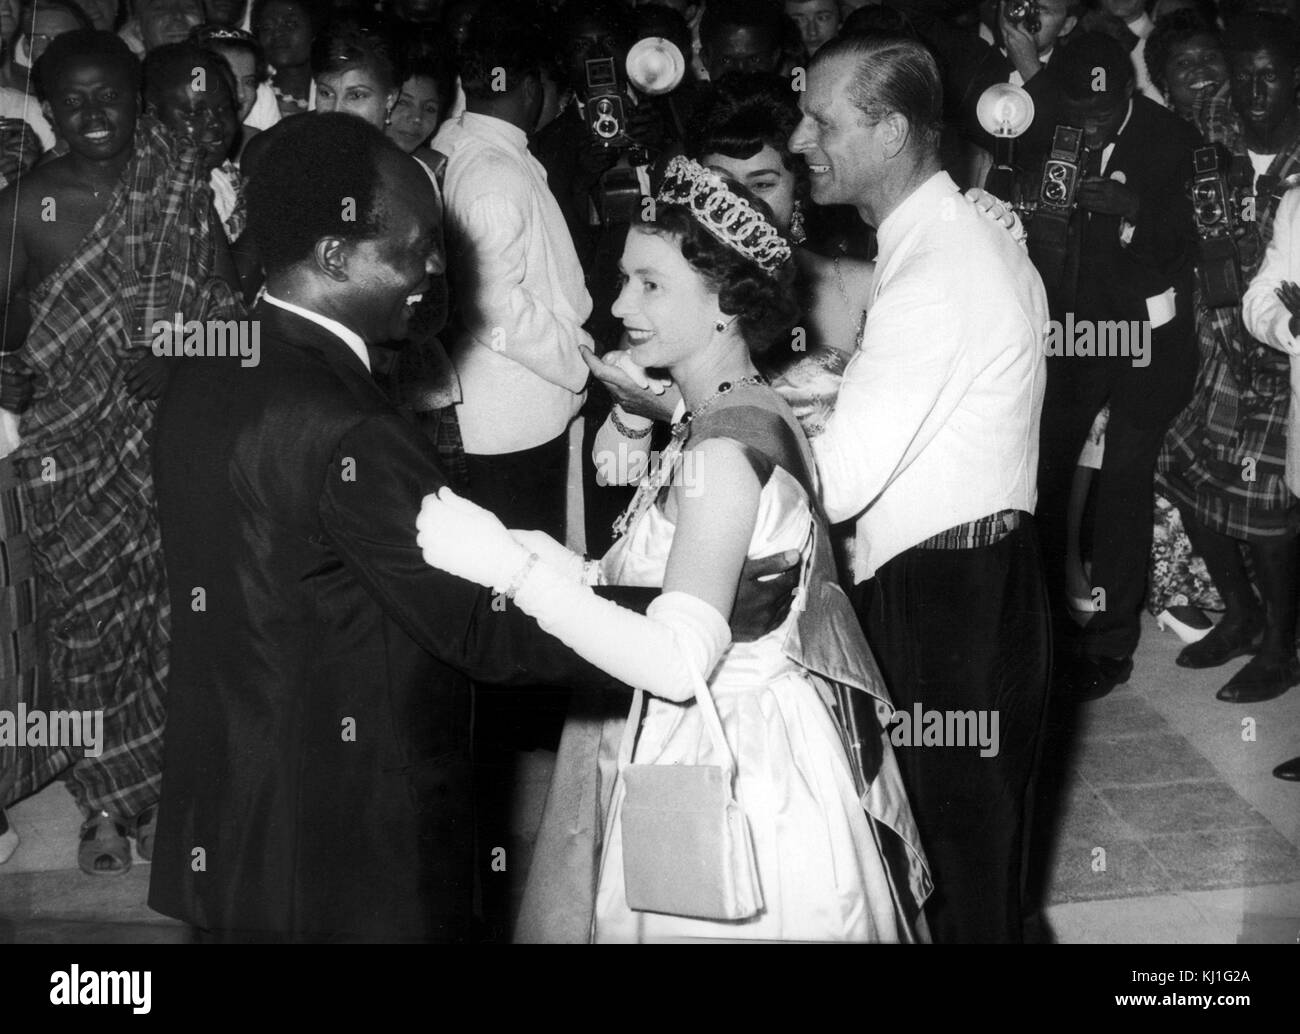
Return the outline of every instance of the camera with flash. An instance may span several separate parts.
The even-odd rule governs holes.
[[[641,183],[634,166],[648,164],[650,157],[627,132],[627,118],[632,101],[625,86],[629,83],[639,96],[652,97],[667,94],[678,86],[685,74],[685,60],[679,48],[667,39],[653,37],[640,40],[629,50],[624,66],[625,80],[614,58],[592,59],[585,62],[587,94],[584,110],[589,131],[602,145],[620,150],[617,162],[601,176],[597,203],[593,207],[592,224],[631,222],[640,216],[642,196]],[[675,120],[679,121],[671,99],[667,100]]]
[[[1032,35],[1038,32],[1041,27],[1041,17],[1039,5],[1037,0],[1013,0],[1007,4],[1005,17],[1009,23],[1021,26],[1024,30]]]

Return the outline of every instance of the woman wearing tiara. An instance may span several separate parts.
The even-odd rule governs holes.
[[[445,490],[424,500],[419,539],[429,564],[502,591],[545,629],[649,698],[629,719],[626,699],[609,699],[608,721],[572,719],[565,730],[528,884],[518,939],[621,941],[708,940],[917,941],[927,937],[919,911],[931,885],[885,728],[894,710],[834,570],[808,446],[792,413],[758,372],[754,358],[788,336],[796,318],[789,245],[772,225],[767,207],[685,157],[669,166],[652,221],[634,226],[620,262],[624,284],[612,312],[624,323],[637,364],[668,369],[688,406],[669,447],[619,522],[617,542],[599,563],[587,562],[539,532],[507,531],[492,515]],[[734,773],[734,794],[752,836],[753,896],[745,918],[705,919],[629,906],[643,843],[626,828],[631,767],[713,765]],[[786,553],[798,556],[801,574],[795,597],[749,618],[738,576],[745,561]],[[589,588],[595,582],[662,588],[644,616],[600,600]]]

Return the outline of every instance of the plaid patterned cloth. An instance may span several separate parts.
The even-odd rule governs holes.
[[[104,711],[104,752],[97,758],[79,757],[73,771],[73,791],[83,806],[129,820],[157,801],[160,787],[169,611],[152,481],[150,439],[156,403],[133,399],[123,383],[127,369],[150,349],[152,323],[179,313],[198,320],[240,318],[243,309],[225,282],[215,278],[210,186],[193,149],[182,150],[154,119],[142,117],[136,130],[135,155],[107,209],[78,250],[32,293],[32,328],[21,357],[34,382],[33,402],[21,420],[22,445],[12,456],[36,574],[39,631],[55,708]]]
[[[41,663],[37,633],[35,576],[27,525],[11,460],[0,460],[0,589],[4,593],[0,601],[0,710],[16,715],[20,702],[30,709],[51,710],[50,687]],[[31,794],[68,766],[74,758],[64,748],[0,745],[0,808]]]
[[[1159,488],[1182,510],[1214,530],[1243,540],[1291,533],[1295,500],[1284,483],[1289,399],[1289,360],[1250,336],[1244,328],[1241,305],[1209,309],[1198,297],[1195,302],[1197,331],[1202,363],[1193,400],[1170,428],[1160,460]],[[1289,150],[1276,155],[1267,172],[1281,188],[1256,197],[1255,220],[1238,243],[1244,284],[1255,276],[1272,235],[1274,217],[1287,177],[1300,171],[1299,140]],[[1207,141],[1222,144],[1234,155],[1247,154],[1239,119],[1227,97],[1216,97],[1200,104],[1194,116]]]

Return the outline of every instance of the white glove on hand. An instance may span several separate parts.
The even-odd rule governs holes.
[[[575,581],[585,581],[586,567],[587,562],[585,557],[571,550],[543,531],[530,529],[510,529],[509,534],[530,553],[536,554],[541,562]]]
[[[632,360],[628,351],[621,348],[604,355],[603,360],[606,365],[613,366],[621,370],[641,388],[652,391],[655,395],[662,395],[671,384],[671,380],[649,376],[645,369]]]
[[[514,539],[495,515],[444,487],[438,494],[425,496],[417,523],[417,542],[428,565],[481,585],[504,591],[522,571],[530,553]]]
[[[683,591],[667,592],[654,599],[644,616],[594,594],[590,588],[565,578],[552,568],[539,564],[531,569],[514,599],[517,606],[536,619],[543,630],[561,640],[590,663],[631,686],[672,701],[683,702],[694,698],[696,672],[706,681],[732,641],[728,621],[712,606]]]

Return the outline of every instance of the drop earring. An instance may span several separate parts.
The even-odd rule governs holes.
[[[802,200],[797,199],[794,203],[790,226],[790,239],[793,244],[800,245],[806,241],[806,233]]]

